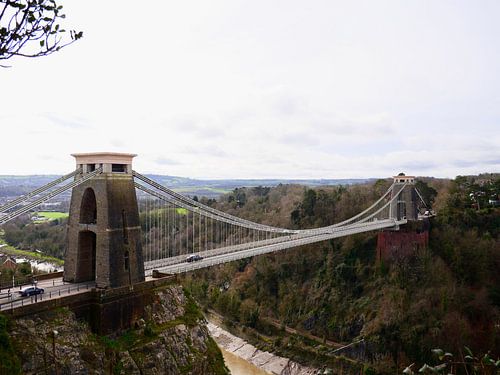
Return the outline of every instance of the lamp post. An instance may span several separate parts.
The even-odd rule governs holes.
[[[54,364],[55,374],[58,375],[58,370],[56,356],[56,347],[55,342],[57,334],[58,336],[58,332],[57,330],[53,330],[52,333],[52,344],[53,358]]]

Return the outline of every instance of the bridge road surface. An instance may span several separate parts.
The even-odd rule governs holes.
[[[170,274],[177,274],[241,259],[277,251],[289,248],[318,242],[326,240],[364,232],[368,230],[375,230],[393,227],[401,224],[405,224],[406,220],[397,221],[392,219],[380,220],[371,222],[354,224],[343,227],[335,228],[329,232],[321,233],[304,237],[288,237],[289,239],[283,242],[271,243],[255,248],[242,249],[238,251],[228,252],[223,249],[219,249],[223,252],[219,254],[212,254],[198,261],[190,262],[179,259],[176,263],[168,265],[155,267],[158,271]],[[146,275],[151,275],[152,269],[146,269]],[[203,251],[199,253],[203,256]]]
[[[63,281],[62,277],[54,278],[37,282],[37,287],[44,289],[44,293],[35,296],[23,297],[18,293],[21,288],[32,286],[30,284],[20,287],[10,288],[11,298],[8,297],[8,289],[3,288],[0,294],[0,311],[4,311],[13,308],[24,306],[30,304],[63,297],[86,292],[95,287],[95,281],[89,281],[78,283],[69,283]],[[152,280],[152,277],[146,277],[146,281]]]
[[[44,293],[35,296],[23,297],[19,294],[20,289],[31,286],[30,284],[24,285],[20,288],[16,287],[10,289],[11,297],[8,297],[8,289],[3,288],[0,294],[0,311],[6,310],[38,302],[47,300],[85,292],[91,290],[95,285],[95,281],[90,281],[79,283],[68,283],[63,281],[62,277],[55,278],[46,280],[38,281],[37,287],[44,289]]]

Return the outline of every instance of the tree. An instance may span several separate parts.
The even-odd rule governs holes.
[[[419,180],[417,180],[416,185],[417,190],[419,191],[426,205],[430,208],[431,208],[433,204],[438,193],[437,192],[434,188],[429,186],[426,182]]]
[[[304,212],[306,216],[313,216],[314,214],[314,209],[316,204],[317,196],[315,190],[311,189],[307,189],[304,193],[303,203],[302,204]]]
[[[61,28],[60,21],[66,17],[62,12],[62,6],[56,4],[55,0],[0,0],[0,60],[6,60],[16,56],[27,57],[36,57],[49,55],[74,42],[83,36],[83,32],[80,31],[70,30],[68,39],[66,30]]]

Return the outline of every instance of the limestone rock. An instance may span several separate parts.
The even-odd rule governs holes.
[[[26,374],[75,374],[102,375],[111,373],[120,374],[141,374],[145,375],[162,374],[229,374],[223,363],[222,355],[211,337],[203,319],[199,320],[195,307],[193,315],[193,301],[188,299],[180,286],[171,285],[155,291],[154,302],[146,307],[146,315],[137,328],[108,337],[100,337],[92,333],[87,323],[79,321],[70,310],[61,308],[50,312],[14,320],[10,335],[22,364],[22,371]],[[185,307],[190,304],[190,309]]]

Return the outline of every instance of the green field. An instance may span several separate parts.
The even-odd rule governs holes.
[[[183,208],[176,208],[176,213],[179,215],[186,215],[187,213],[187,209]]]
[[[69,214],[64,212],[39,212],[38,211],[37,216],[46,218],[49,220],[53,220],[57,219],[66,218],[70,215]]]
[[[46,212],[42,211],[37,213],[36,216],[42,219],[34,221],[35,224],[45,223],[49,221],[67,218],[69,215],[68,213],[60,212]]]

